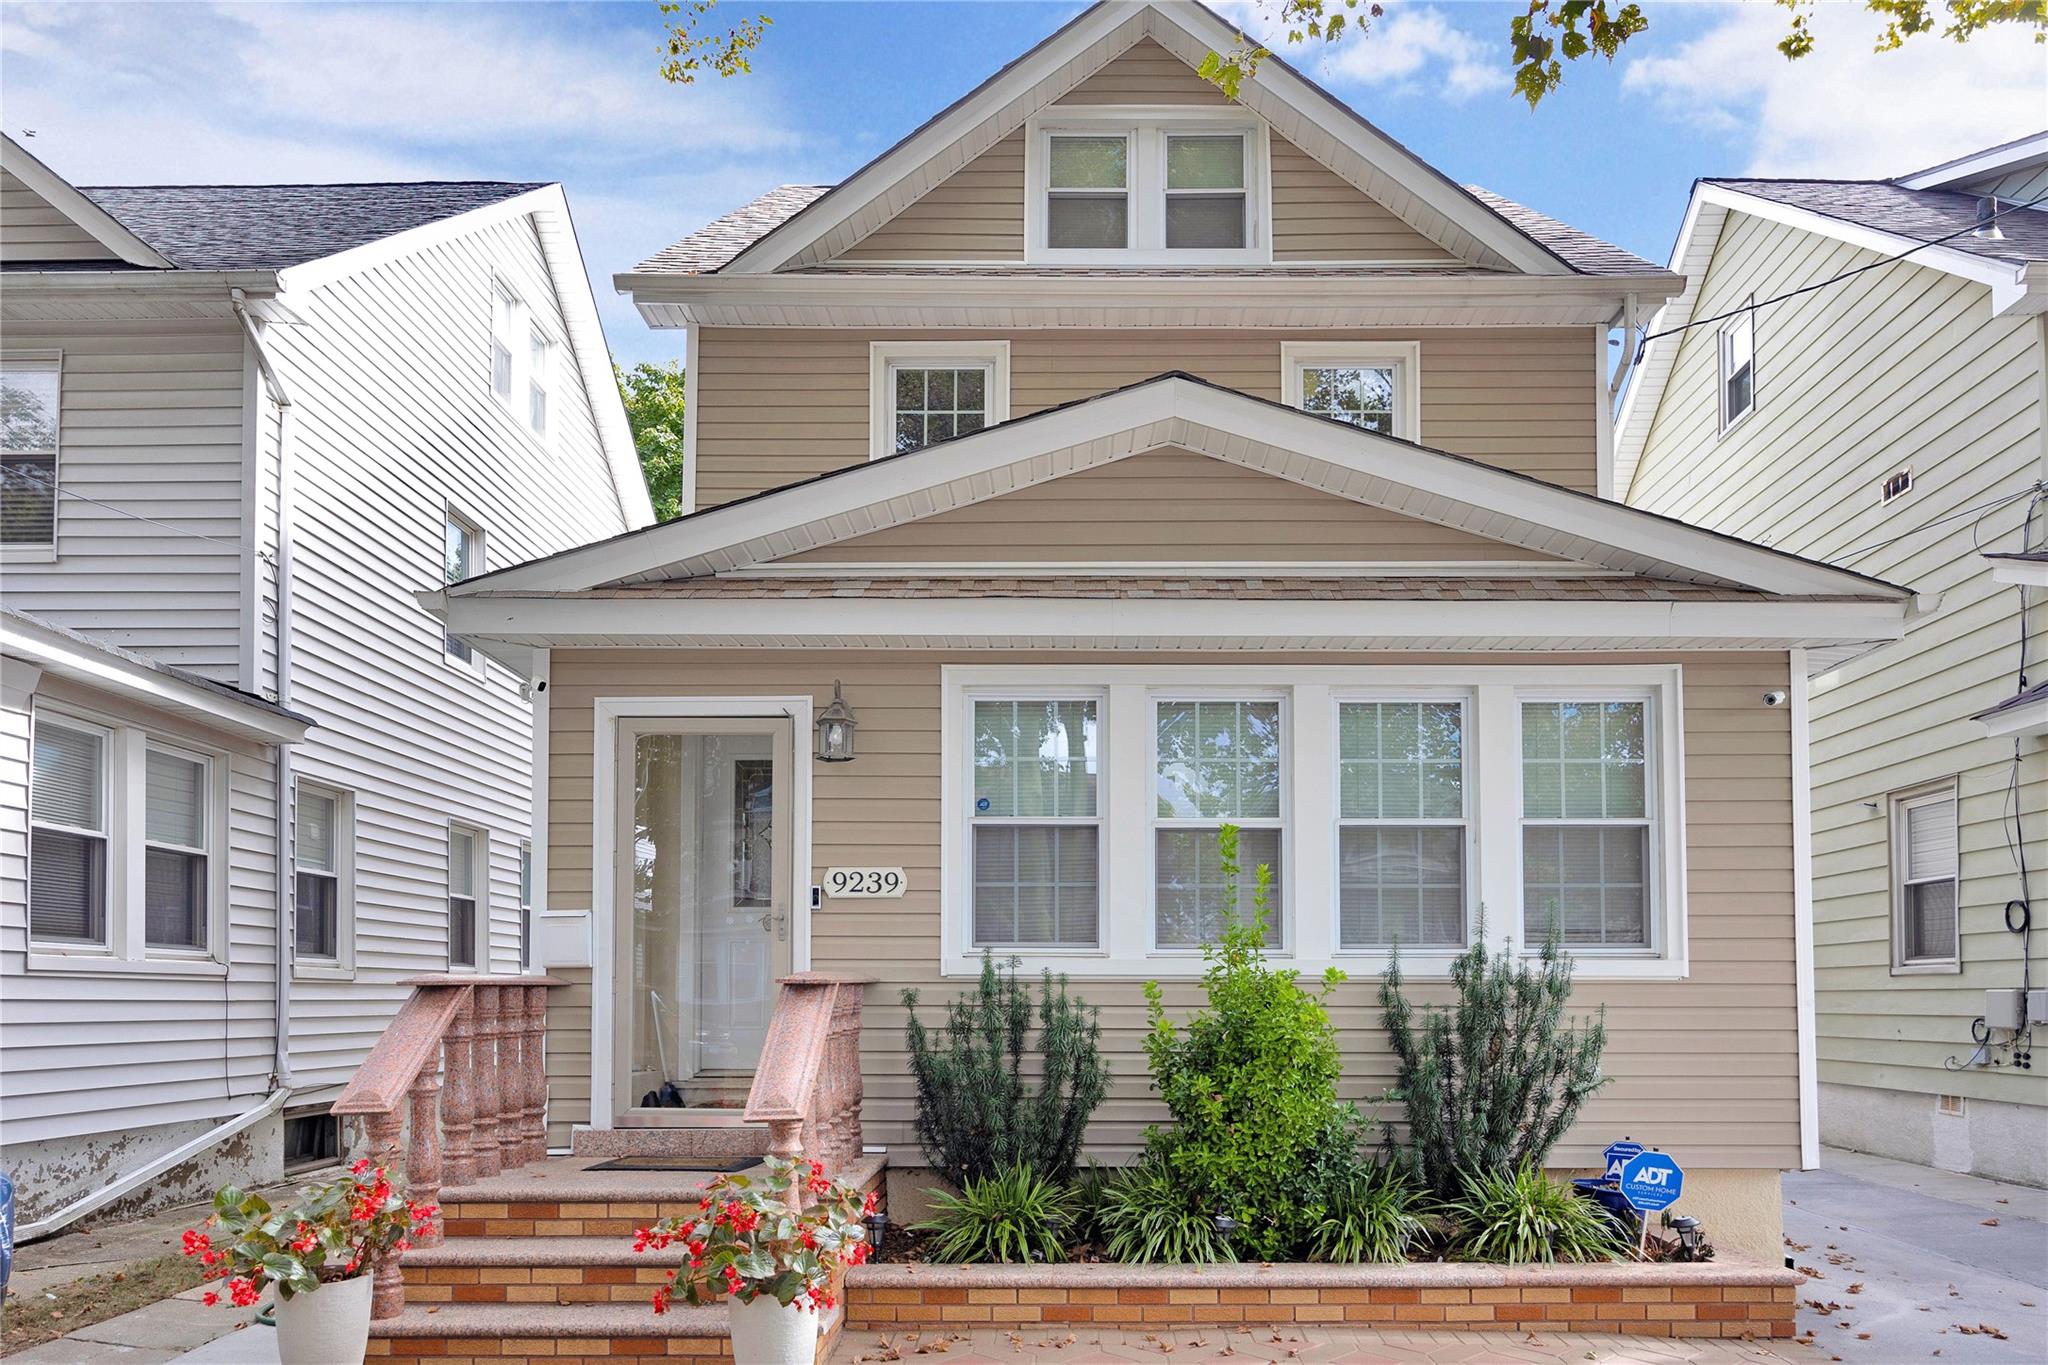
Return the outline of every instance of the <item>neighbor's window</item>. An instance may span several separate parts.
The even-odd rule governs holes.
[[[475,967],[478,962],[480,888],[483,884],[482,855],[486,837],[481,831],[454,823],[449,829],[448,959],[451,966]]]
[[[482,531],[476,526],[450,509],[444,516],[444,577],[447,584],[456,584],[481,572],[483,557]],[[465,663],[474,663],[476,657],[470,645],[444,630],[444,648],[447,655]]]
[[[1419,439],[1419,343],[1396,342],[1347,345],[1282,343],[1283,393],[1288,403],[1310,413],[1411,442]]]
[[[1575,950],[1649,947],[1651,818],[1648,775],[1647,702],[1631,700],[1525,701],[1521,706],[1522,750],[1524,937],[1531,945],[1543,942],[1555,915],[1565,944]]]
[[[1165,246],[1170,249],[1242,249],[1247,241],[1246,138],[1242,133],[1216,135],[1169,135],[1166,140],[1166,174],[1164,216]]]
[[[518,882],[518,905],[520,916],[520,965],[523,971],[532,967],[533,895],[533,849],[530,841],[522,840],[519,845]]]
[[[491,296],[491,379],[494,392],[509,404],[514,394],[514,367],[519,334],[519,323],[524,310],[519,298],[502,281],[494,281]]]
[[[1959,960],[1958,907],[1958,840],[1956,787],[1951,783],[1941,787],[1895,798],[1892,803],[1893,879],[1895,914],[1894,943],[1895,966],[1951,965]]]
[[[1342,702],[1338,708],[1339,946],[1346,949],[1374,947],[1462,947],[1465,943],[1467,831],[1464,764],[1464,705],[1457,700],[1431,701]]]
[[[1726,323],[1719,334],[1720,388],[1723,429],[1731,426],[1754,406],[1754,333],[1753,314],[1747,311]]]
[[[528,395],[527,419],[529,427],[539,436],[547,434],[549,419],[549,388],[551,377],[552,343],[538,328],[529,331],[528,364],[526,379]]]
[[[1053,249],[1122,249],[1128,245],[1131,214],[1129,186],[1130,139],[1123,135],[1085,136],[1052,136],[1049,140],[1046,244]]]
[[[0,547],[47,547],[53,545],[56,518],[60,372],[57,358],[0,358]]]
[[[105,944],[107,939],[109,829],[107,790],[109,735],[101,730],[39,716],[34,719],[30,803],[30,930],[32,939],[70,943]]]
[[[1157,701],[1154,788],[1155,936],[1160,947],[1190,948],[1216,938],[1230,919],[1248,920],[1254,911],[1255,867],[1269,865],[1274,875],[1266,940],[1276,946],[1281,940],[1281,909],[1283,746],[1281,701],[1274,699],[1201,698]],[[1224,823],[1240,827],[1236,900],[1228,898],[1216,834]]]
[[[151,744],[146,755],[145,884],[145,946],[152,948],[199,949],[207,947],[208,828],[209,763],[201,758]]]
[[[344,819],[341,795],[326,789],[303,786],[298,790],[295,823],[296,923],[296,953],[301,958],[332,961],[340,958],[340,924],[343,894],[340,858]]]
[[[976,699],[973,705],[972,940],[975,947],[1094,947],[1099,939],[1101,818],[1098,783],[1098,701],[1076,698]]]

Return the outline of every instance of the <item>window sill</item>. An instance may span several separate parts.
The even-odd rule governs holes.
[[[1163,950],[1149,957],[1115,958],[1096,950],[1029,951],[989,949],[998,964],[1016,957],[1020,975],[1033,975],[1045,968],[1077,980],[1199,980],[1208,965],[1199,950]],[[1682,958],[1598,956],[1576,955],[1572,961],[1576,981],[1667,982],[1689,977],[1689,962]],[[1282,952],[1269,952],[1268,961],[1311,978],[1333,966],[1355,980],[1383,976],[1391,961],[1387,953],[1360,950],[1319,958],[1297,958]],[[1438,951],[1427,953],[1402,953],[1403,976],[1415,980],[1448,980],[1455,953]],[[945,979],[970,979],[980,976],[981,957],[979,950],[970,955],[950,955],[941,965]],[[1533,962],[1539,952],[1529,948],[1520,955]]]
[[[1956,960],[1913,962],[1894,964],[1889,972],[1893,977],[1928,975],[1956,975],[1961,973],[1962,969],[1960,962]]]
[[[294,980],[307,981],[352,982],[357,978],[354,965],[332,962],[319,962],[302,963],[294,960],[291,973]]]
[[[28,955],[27,968],[32,972],[67,975],[100,976],[214,977],[226,975],[226,964],[209,957],[151,957],[139,959],[116,958],[106,953],[33,950]]]
[[[58,558],[55,545],[13,545],[0,548],[0,563],[11,564],[39,564],[56,562]]]

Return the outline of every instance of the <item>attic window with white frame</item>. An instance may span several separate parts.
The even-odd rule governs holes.
[[[1009,343],[1005,341],[910,341],[871,343],[871,458],[909,453],[943,441],[971,434],[1009,419]]]
[[[481,573],[484,566],[484,538],[482,529],[450,508],[444,517],[444,581],[452,585]],[[464,664],[477,665],[477,656],[469,644],[444,629],[444,650],[447,656]]]
[[[1084,264],[1216,264],[1269,261],[1267,142],[1263,125],[1247,120],[1242,111],[1162,110],[1101,119],[1082,117],[1035,120],[1027,141],[1028,259]]]
[[[1754,312],[1746,310],[1725,323],[1719,334],[1719,384],[1722,430],[1728,429],[1753,409],[1755,398]]]

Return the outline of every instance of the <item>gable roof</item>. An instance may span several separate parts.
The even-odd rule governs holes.
[[[1936,242],[1951,250],[2018,265],[2048,259],[2048,214],[2031,214],[2001,200],[1998,238],[1978,237],[1973,233],[1981,200],[1979,195],[1943,189],[1915,189],[1894,181],[1860,181],[1714,178],[1701,182],[1772,203],[1804,210],[1895,237],[1905,245]]]
[[[2042,131],[1976,151],[1897,178],[1896,183],[1912,188],[1934,188],[1994,178],[2016,169],[2048,160],[2048,131]]]
[[[153,269],[170,269],[172,262],[105,210],[56,173],[11,136],[0,133],[0,168],[10,173],[51,206],[108,249],[110,259],[137,267]]]
[[[180,270],[266,270],[287,268],[382,240],[410,230],[543,188],[538,182],[387,182],[346,184],[100,186],[80,188],[83,195],[150,244]]]
[[[1101,0],[841,182],[812,195],[812,187],[783,187],[689,236],[619,280],[623,289],[637,276],[688,273],[764,274],[822,262],[862,238],[1125,51],[1148,37],[1191,67],[1235,41],[1237,29],[1203,5],[1152,0]],[[1579,273],[1582,267],[1554,245],[1553,220],[1503,210],[1504,203],[1464,189],[1277,57],[1267,59],[1240,90],[1239,103],[1274,126],[1279,133],[1460,258],[1491,269],[1539,275]],[[1637,259],[1607,248],[1605,274]],[[1571,245],[1584,260],[1586,238],[1577,233]],[[753,234],[729,255],[722,248],[747,234]],[[1631,267],[1652,275],[1660,273],[1647,261]]]
[[[1157,449],[1186,449],[1398,513],[1621,574],[1805,597],[1842,596],[1897,602],[1911,594],[1893,585],[1437,450],[1374,433],[1174,372],[907,453],[888,456],[597,543],[469,579],[446,590],[450,600],[482,594],[577,591],[698,577],[744,569]]]

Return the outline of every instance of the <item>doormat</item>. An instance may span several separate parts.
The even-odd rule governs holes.
[[[690,1173],[707,1175],[737,1173],[761,1164],[762,1157],[752,1156],[721,1164],[700,1158],[660,1155],[633,1155],[613,1159],[587,1168],[597,1172],[615,1172],[630,1171]]]

